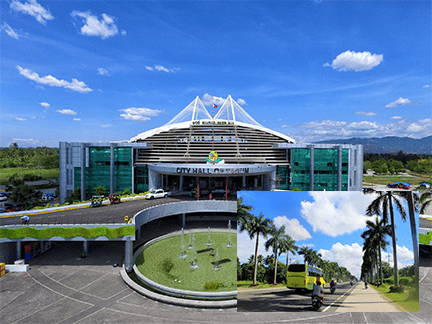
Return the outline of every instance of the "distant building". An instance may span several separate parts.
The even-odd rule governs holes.
[[[161,188],[175,192],[197,192],[197,196],[212,192],[221,194],[228,193],[232,194],[239,190],[288,190],[299,189],[305,191],[344,191],[361,190],[363,171],[363,145],[333,144],[300,144],[290,137],[262,126],[257,122],[229,96],[213,118],[198,97],[165,125],[139,134],[128,141],[104,143],[75,143],[60,142],[60,199],[62,203],[76,187],[81,187],[82,198],[89,199],[97,186],[104,186],[108,192],[121,192],[127,188],[136,193],[146,191],[153,188]]]

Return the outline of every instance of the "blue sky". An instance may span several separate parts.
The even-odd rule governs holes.
[[[322,254],[323,259],[337,262],[341,266],[345,267],[359,279],[361,269],[363,240],[360,235],[367,229],[365,220],[375,220],[375,218],[364,216],[366,208],[372,200],[376,198],[375,194],[365,195],[361,192],[293,192],[275,191],[271,192],[251,191],[238,191],[238,197],[242,197],[244,204],[251,205],[254,209],[251,213],[257,216],[261,213],[267,218],[272,220],[276,227],[286,226],[286,233],[294,239],[299,247],[306,246]],[[398,267],[401,268],[414,263],[409,217],[404,223],[399,213],[395,211],[396,232],[398,255]],[[238,256],[241,262],[246,262],[251,254],[255,252],[256,237],[251,241],[246,231],[238,234]],[[383,260],[389,262],[388,253],[392,264],[393,260],[391,237],[387,238],[388,245],[386,251],[382,251]],[[266,239],[260,236],[259,243],[259,254],[266,255],[273,254],[271,250],[265,251],[264,244]],[[304,262],[303,256],[290,254],[290,257],[302,263]],[[278,257],[281,262],[286,263],[286,253]]]
[[[264,126],[288,135],[300,142],[310,142],[326,139],[358,137],[406,136],[420,138],[431,134],[431,6],[429,1],[164,1],[60,1],[12,0],[0,2],[2,15],[1,30],[1,147],[16,142],[21,146],[58,146],[58,141],[106,141],[127,140],[144,131],[164,125],[199,95],[209,108],[231,94],[253,118]]]

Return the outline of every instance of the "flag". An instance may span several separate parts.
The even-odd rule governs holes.
[[[216,108],[219,107],[215,104],[213,104],[213,108]]]

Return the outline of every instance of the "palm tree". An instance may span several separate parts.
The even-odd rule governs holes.
[[[296,242],[288,235],[281,240],[280,249],[281,253],[287,253],[286,270],[286,280],[287,278],[287,274],[289,263],[289,254],[291,251],[294,255],[298,249],[298,246],[295,245]]]
[[[391,226],[385,223],[383,218],[380,220],[378,216],[376,216],[375,223],[369,220],[365,222],[368,229],[360,236],[365,240],[364,251],[368,245],[376,248],[378,251],[379,264],[380,283],[381,285],[383,281],[382,264],[381,249],[385,249],[388,244],[385,240],[386,235],[391,235]]]
[[[304,260],[306,264],[311,264],[311,255],[312,249],[309,249],[308,247],[302,246],[304,247],[301,247],[298,253],[300,255],[304,255]]]
[[[246,230],[248,233],[251,240],[256,236],[255,258],[254,277],[253,281],[253,285],[256,285],[256,278],[258,261],[257,257],[258,253],[259,239],[259,235],[262,234],[266,239],[272,225],[271,220],[265,218],[265,217],[261,212],[260,215],[257,217],[251,214],[243,220],[246,220],[240,223],[240,232]]]
[[[426,210],[428,207],[432,202],[432,192],[431,190],[427,190],[427,191],[422,192],[419,200],[420,206],[420,214],[425,214]]]
[[[407,216],[402,204],[398,198],[398,194],[393,191],[388,191],[384,192],[380,191],[377,191],[378,197],[373,200],[367,208],[366,213],[367,216],[382,215],[384,222],[388,223],[390,218],[392,241],[393,252],[394,272],[394,278],[395,286],[399,285],[398,277],[397,260],[397,250],[395,230],[395,226],[393,204],[395,205],[401,216],[405,222]]]
[[[282,244],[283,240],[288,238],[288,235],[285,234],[286,227],[284,225],[277,229],[275,225],[271,229],[270,233],[269,233],[272,237],[268,240],[265,243],[265,248],[267,252],[270,247],[271,247],[273,251],[275,258],[274,283],[275,286],[277,283],[277,267],[278,257],[282,252],[280,248]]]
[[[243,204],[242,197],[241,197],[237,199],[237,217],[239,225],[240,227],[242,223],[245,223],[250,216],[250,211],[254,210],[252,206]]]

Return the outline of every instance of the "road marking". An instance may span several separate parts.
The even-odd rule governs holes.
[[[420,299],[420,300],[429,304],[432,305],[432,303],[424,299]]]
[[[413,317],[417,320],[416,323],[423,322],[425,322],[423,320],[416,316],[415,316],[409,312],[406,313],[410,315]]]
[[[427,272],[425,274],[420,280],[419,282],[420,282],[425,278],[428,273],[430,269],[431,268],[427,268]]]
[[[355,288],[357,286],[353,286],[352,288],[348,290],[341,296],[328,306],[321,312],[326,312],[331,306],[341,298],[345,296],[345,294],[346,294]]]
[[[365,313],[363,313],[365,320],[366,323],[368,324],[368,323]]]

